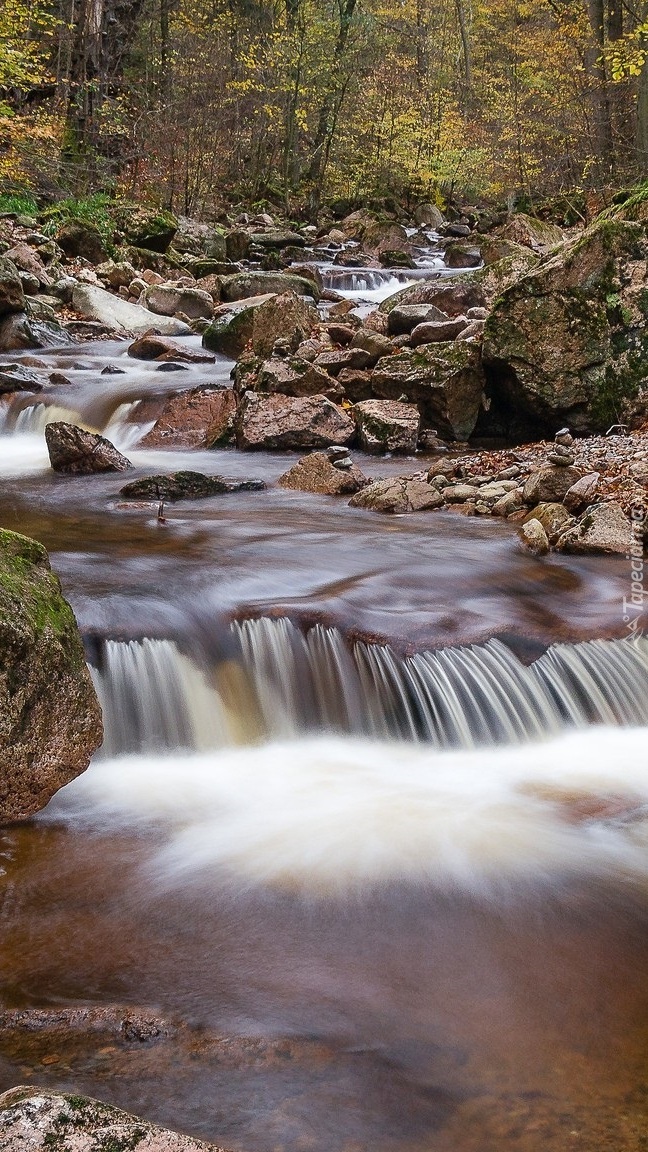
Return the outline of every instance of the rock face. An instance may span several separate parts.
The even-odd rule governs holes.
[[[139,447],[148,448],[202,449],[229,442],[233,435],[232,423],[236,409],[236,399],[232,389],[215,389],[205,386],[180,393],[166,400],[153,428],[142,439]]]
[[[370,482],[354,464],[343,467],[335,466],[340,462],[331,460],[325,452],[314,452],[298,461],[296,465],[280,477],[277,483],[283,488],[325,495],[352,495]]]
[[[418,410],[415,405],[383,400],[367,400],[355,405],[352,414],[358,428],[360,446],[369,453],[380,454],[386,452],[412,454],[416,451],[420,426],[420,418]]]
[[[645,273],[648,250],[647,223],[640,220],[600,218],[575,241],[506,289],[496,301],[485,327],[483,352],[492,391],[491,424],[499,420],[499,430],[515,432],[514,424],[552,433],[563,423],[582,433],[603,431],[623,418],[624,406],[634,399],[643,385],[648,347],[648,286]]]
[[[223,1152],[214,1146],[157,1126],[111,1106],[84,1096],[57,1093],[32,1086],[20,1086],[0,1095],[0,1145],[4,1152],[46,1152],[124,1152],[141,1147],[142,1152]]]
[[[72,305],[75,311],[86,318],[100,322],[115,331],[122,332],[143,333],[151,329],[167,335],[187,335],[192,333],[188,325],[173,317],[157,315],[140,305],[132,304],[94,285],[76,284],[72,296]]]
[[[25,819],[44,807],[54,793],[85,770],[92,754],[103,740],[101,713],[86,666],[83,646],[72,611],[62,596],[59,581],[51,571],[46,551],[40,544],[10,532],[0,531],[0,823]]]
[[[467,343],[446,343],[423,346],[415,350],[408,349],[379,361],[372,374],[372,389],[375,396],[387,399],[398,399],[405,396],[407,401],[416,403],[425,425],[436,428],[442,436],[460,440],[468,439],[475,427],[482,400],[484,380],[478,347]]]
[[[120,495],[127,499],[140,500],[161,500],[173,502],[185,499],[201,499],[225,493],[265,490],[266,484],[261,480],[227,480],[220,476],[211,476],[191,471],[182,471],[171,474],[161,474],[143,478],[124,486],[120,491]]]
[[[119,452],[110,441],[97,434],[86,431],[72,424],[58,421],[46,425],[45,435],[51,466],[55,472],[71,475],[88,475],[99,473],[124,471],[132,467],[130,461]]]
[[[398,514],[429,510],[439,507],[443,502],[443,498],[438,490],[424,480],[402,477],[393,477],[374,482],[357,493],[349,502],[350,507],[364,508],[384,513]]]
[[[578,523],[560,536],[557,546],[559,550],[569,553],[584,554],[613,554],[628,555],[632,545],[632,531],[629,519],[618,504],[611,502],[593,506],[589,508]]]
[[[245,391],[235,422],[237,446],[242,449],[292,449],[325,447],[336,444],[346,445],[352,441],[356,433],[355,425],[345,413],[323,396],[295,397],[257,393]]]

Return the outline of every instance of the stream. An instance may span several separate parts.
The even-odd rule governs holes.
[[[227,384],[230,361],[169,372],[126,356],[127,342],[105,341],[37,355],[65,378],[39,394],[20,393],[0,399],[0,525],[42,540],[78,619],[104,714],[107,741],[89,769],[28,824],[0,829],[0,1091],[24,1082],[84,1093],[239,1152],[611,1152],[644,1150],[648,1116],[648,777],[648,640],[623,641],[622,603],[630,579],[624,558],[531,557],[509,524],[443,512],[384,517],[330,499],[272,487],[299,454],[151,451],[137,445],[151,425],[141,401],[200,383]],[[47,419],[70,419],[105,433],[134,463],[128,478],[184,469],[266,481],[269,488],[168,505],[161,524],[154,505],[127,506],[119,497],[120,476],[64,477],[50,471],[43,433]],[[364,276],[343,288],[366,304],[390,285],[390,274],[339,268],[331,276]],[[382,459],[352,453],[364,472],[375,476],[419,470],[425,457]]]

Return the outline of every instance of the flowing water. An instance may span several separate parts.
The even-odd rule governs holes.
[[[242,1152],[566,1152],[641,1152],[648,1132],[648,641],[623,639],[622,605],[629,578],[625,559],[530,558],[508,525],[440,513],[384,518],[326,499],[273,488],[169,506],[161,525],[154,505],[124,506],[118,477],[64,478],[49,471],[42,429],[64,413],[109,435],[135,463],[134,476],[183,468],[275,481],[295,455],[146,451],[138,443],[151,424],[151,398],[198,382],[226,383],[227,361],[170,374],[128,359],[120,343],[42,355],[67,381],[0,401],[0,524],[43,539],[80,622],[106,723],[106,742],[88,772],[61,792],[38,819],[0,831],[0,1090],[23,1081],[87,1093]],[[421,461],[358,460],[371,475],[418,468]]]

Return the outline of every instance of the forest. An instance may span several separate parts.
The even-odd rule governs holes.
[[[559,223],[573,225],[605,205],[613,190],[632,184],[645,172],[648,149],[648,10],[641,0],[314,0],[6,0],[0,6],[0,182],[4,190],[52,201],[97,193],[159,204],[179,213],[214,218],[233,205],[277,208],[298,219],[315,220],[323,203],[344,210],[391,199],[406,206],[418,201],[487,201],[551,215]]]

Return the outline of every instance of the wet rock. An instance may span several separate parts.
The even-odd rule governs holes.
[[[42,375],[20,364],[6,364],[0,366],[0,394],[13,393],[18,391],[35,392],[41,391],[44,386],[44,379]]]
[[[72,303],[74,310],[82,316],[102,323],[117,332],[144,333],[152,329],[167,335],[188,335],[192,333],[188,325],[172,317],[158,316],[142,306],[130,303],[94,285],[77,284],[73,290]]]
[[[212,319],[214,312],[214,302],[210,293],[197,288],[185,287],[178,287],[166,284],[148,286],[144,292],[144,304],[149,310],[157,315],[171,317],[181,312],[191,319],[205,318]]]
[[[631,524],[620,505],[614,502],[590,506],[576,525],[565,532],[559,537],[556,547],[560,551],[576,554],[612,554],[627,555],[630,551],[633,541]]]
[[[388,333],[396,336],[410,334],[414,328],[421,324],[431,322],[442,322],[450,320],[448,315],[440,309],[430,304],[403,304],[392,309],[388,316]]]
[[[280,294],[291,292],[299,296],[306,296],[313,297],[316,303],[319,299],[319,290],[313,281],[285,273],[256,271],[236,274],[232,276],[225,277],[222,282],[222,300],[227,301],[236,301],[269,293]]]
[[[0,317],[10,314],[25,312],[25,299],[23,286],[16,266],[4,256],[0,256]]]
[[[316,452],[304,457],[294,466],[280,477],[277,483],[280,487],[326,495],[352,495],[370,482],[357,467],[349,460],[350,467],[339,467],[347,461],[347,448],[339,447],[338,454],[333,460],[328,452]]]
[[[233,437],[233,422],[236,410],[236,398],[232,388],[215,389],[208,386],[203,386],[166,398],[153,428],[139,441],[142,448],[207,449],[230,442]]]
[[[11,532],[0,531],[0,823],[26,819],[44,807],[55,792],[84,771],[103,737],[101,713],[87,669],[82,641],[71,608],[62,597],[59,581],[51,571],[47,554],[40,544]],[[0,1146],[5,1147],[0,1120]]]
[[[56,240],[58,244],[68,257],[81,257],[96,265],[105,261],[107,255],[102,236],[96,228],[91,224],[79,221],[69,221],[59,228],[56,235]]]
[[[0,352],[16,351],[28,348],[52,348],[64,346],[73,342],[67,325],[65,329],[56,321],[42,321],[22,313],[16,313],[4,317],[0,322]]]
[[[379,257],[380,263],[383,268],[396,268],[415,269],[417,266],[415,261],[411,254],[407,251],[402,249],[386,248],[381,248],[379,252]]]
[[[411,343],[413,347],[431,343],[441,343],[453,340],[468,327],[468,323],[464,316],[451,320],[427,322],[418,325],[411,331]]]
[[[418,410],[415,405],[386,400],[367,400],[355,405],[352,411],[353,418],[357,426],[360,446],[369,453],[378,454],[386,452],[405,454],[413,454],[416,450],[420,426],[420,418]]]
[[[407,349],[379,361],[372,372],[372,387],[375,398],[398,399],[405,396],[408,402],[416,403],[425,424],[438,430],[442,437],[464,441],[468,439],[475,427],[482,400],[484,380],[478,347],[470,344],[445,343],[422,346],[416,349]]]
[[[534,554],[540,556],[546,555],[549,551],[549,541],[545,530],[539,520],[533,518],[524,522],[520,529],[520,537],[529,550]]]
[[[292,449],[325,447],[334,444],[348,445],[354,439],[356,430],[353,421],[340,409],[323,396],[302,397],[262,394],[247,391],[244,395],[235,421],[237,444],[240,449]]]
[[[581,472],[573,466],[562,467],[548,464],[531,473],[525,484],[523,494],[524,499],[527,504],[533,505],[543,502],[562,502],[571,486],[581,479]]]
[[[554,544],[560,535],[573,524],[573,519],[564,504],[552,502],[538,504],[528,515],[523,524],[535,518],[544,529],[550,544]]]
[[[207,352],[202,352],[169,339],[151,333],[147,333],[130,344],[127,351],[130,357],[143,360],[156,360],[170,362],[177,361],[189,363],[215,363],[215,357]]]
[[[119,495],[127,499],[138,500],[162,500],[166,502],[175,502],[185,499],[201,499],[225,493],[233,493],[243,491],[257,491],[264,490],[266,486],[262,480],[251,479],[239,480],[229,480],[217,475],[209,476],[195,471],[180,471],[175,473],[155,475],[139,479],[121,488]]]
[[[564,498],[564,504],[570,513],[579,513],[594,501],[599,483],[601,473],[591,472],[584,475],[569,488]]]
[[[348,502],[351,507],[364,508],[383,513],[398,514],[429,510],[440,507],[443,502],[443,498],[438,490],[425,481],[403,477],[392,477],[373,482],[358,493]]]
[[[130,461],[119,452],[110,441],[99,435],[82,429],[75,425],[60,421],[56,421],[46,425],[45,436],[52,469],[56,472],[68,475],[88,475],[99,473],[124,471],[132,467]]]
[[[4,1152],[20,1152],[50,1148],[64,1152],[121,1152],[140,1146],[148,1152],[223,1152],[214,1146],[160,1127],[108,1105],[84,1096],[57,1093],[48,1089],[21,1085],[0,1096],[0,1142]]]

